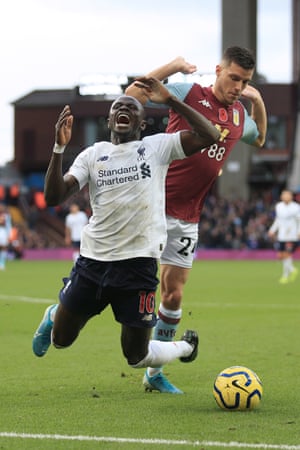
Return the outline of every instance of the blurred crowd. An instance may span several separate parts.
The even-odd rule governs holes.
[[[206,249],[264,249],[273,247],[273,243],[268,237],[267,232],[274,219],[274,211],[275,203],[267,196],[248,201],[236,200],[229,201],[221,198],[217,198],[211,195],[207,197],[199,223],[199,236],[198,247]]]
[[[231,201],[211,195],[207,197],[199,223],[199,236],[198,247],[205,249],[262,249],[273,248],[273,243],[266,234],[274,219],[275,199],[267,192],[248,201],[238,199]],[[22,257],[22,249],[56,247],[56,243],[51,241],[47,235],[38,229],[39,218],[45,210],[49,216],[55,217],[55,221],[61,221],[62,228],[66,215],[69,210],[69,204],[65,204],[57,208],[47,208],[42,193],[33,191],[19,196],[18,201],[14,200],[12,204],[6,204],[7,209],[12,213],[13,233],[10,247],[17,257]],[[87,196],[84,191],[77,200],[83,211],[90,215],[90,209]],[[23,209],[26,209],[25,220],[20,219]]]
[[[83,189],[78,195],[73,196],[72,200],[54,208],[47,207],[43,192],[39,189],[34,188],[28,189],[23,189],[18,185],[14,185],[5,188],[0,185],[0,207],[4,208],[7,220],[11,224],[9,228],[9,236],[8,255],[10,259],[22,258],[25,249],[37,249],[52,248],[64,246],[65,234],[65,220],[70,208],[70,203],[76,201],[81,209],[85,211],[89,217],[91,213],[88,198],[87,190]],[[61,237],[58,242],[57,236]]]

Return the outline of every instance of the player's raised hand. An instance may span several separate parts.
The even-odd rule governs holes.
[[[248,85],[242,92],[242,96],[247,99],[251,101],[251,102],[255,102],[256,100],[261,98],[261,94],[260,93],[257,89],[250,85]]]
[[[62,146],[66,146],[69,142],[71,138],[72,132],[73,119],[73,115],[71,114],[71,110],[69,105],[66,105],[60,114],[58,118],[57,122],[55,126],[55,141],[58,145]]]
[[[149,77],[143,76],[145,77],[138,77],[135,82],[135,86],[140,88],[150,101],[157,103],[162,104],[166,103],[166,101],[171,95],[167,88],[164,85],[164,84],[157,79],[153,77]]]
[[[177,67],[177,71],[182,73],[185,74],[191,74],[197,71],[197,66],[185,60],[182,56],[179,56],[175,58],[173,62]]]

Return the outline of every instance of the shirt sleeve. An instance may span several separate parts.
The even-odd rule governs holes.
[[[252,146],[259,135],[259,132],[257,126],[255,122],[250,116],[247,111],[244,107],[245,117],[243,133],[243,134],[241,138],[242,141]]]
[[[175,133],[173,133],[171,134],[172,138],[171,144],[172,148],[172,156],[171,154],[172,160],[180,159],[183,159],[187,157],[183,149],[181,142],[181,132],[179,131]]]
[[[153,153],[157,154],[157,157],[161,164],[166,165],[170,164],[174,160],[182,159],[187,158],[182,147],[180,135],[180,131],[174,133],[161,133],[149,136],[143,138],[143,140],[148,146],[152,148]]]
[[[81,189],[88,183],[89,179],[89,154],[92,147],[89,147],[81,152],[75,159],[73,163],[69,169],[68,173],[74,176],[77,180],[79,184],[80,189]]]

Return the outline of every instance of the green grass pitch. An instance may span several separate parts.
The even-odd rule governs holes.
[[[294,282],[283,286],[278,283],[281,273],[281,264],[277,261],[199,261],[195,263],[185,290],[182,321],[178,333],[178,337],[188,328],[196,329],[200,336],[200,349],[198,359],[189,365],[177,361],[164,368],[165,372],[172,382],[184,391],[185,395],[168,395],[157,393],[145,393],[142,386],[143,370],[134,370],[127,366],[120,349],[120,326],[114,320],[110,309],[91,320],[72,347],[64,350],[50,349],[44,358],[34,357],[31,348],[32,336],[47,305],[56,302],[62,279],[71,270],[71,261],[11,261],[0,275],[0,343],[1,347],[0,448],[5,450],[66,449],[84,450],[97,449],[145,450],[174,448],[180,450],[194,448],[202,450],[228,448],[257,448],[300,449],[300,390],[298,385],[300,352],[300,277]],[[232,365],[244,365],[254,370],[262,380],[264,392],[260,407],[250,412],[235,412],[223,411],[216,405],[212,392],[214,379],[221,370]]]

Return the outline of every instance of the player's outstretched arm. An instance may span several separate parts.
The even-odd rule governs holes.
[[[77,181],[73,176],[66,174],[64,177],[62,169],[62,165],[64,149],[71,139],[73,120],[73,116],[71,113],[70,107],[66,105],[60,114],[57,122],[55,126],[55,142],[52,154],[46,174],[44,188],[45,199],[48,206],[55,206],[61,203],[71,196],[74,193],[80,189]]]
[[[259,133],[259,135],[253,145],[258,147],[262,147],[264,145],[266,136],[267,126],[267,115],[265,106],[264,102],[260,93],[257,89],[252,86],[248,85],[242,93],[243,97],[247,98],[251,103],[251,117],[256,123]]]
[[[189,74],[193,73],[197,70],[197,66],[186,61],[182,56],[179,56],[174,59],[168,63],[160,67],[155,69],[147,75],[150,77],[154,77],[162,81],[172,75],[179,72],[185,74]]]
[[[182,56],[179,56],[174,59],[168,63],[153,70],[146,76],[149,78],[155,78],[162,81],[174,74],[180,72],[184,74],[189,74],[194,73],[197,69],[196,65],[190,63],[185,60]],[[144,92],[140,89],[138,87],[134,81],[125,91],[125,94],[132,96],[138,99],[142,104],[146,103],[148,99]]]

